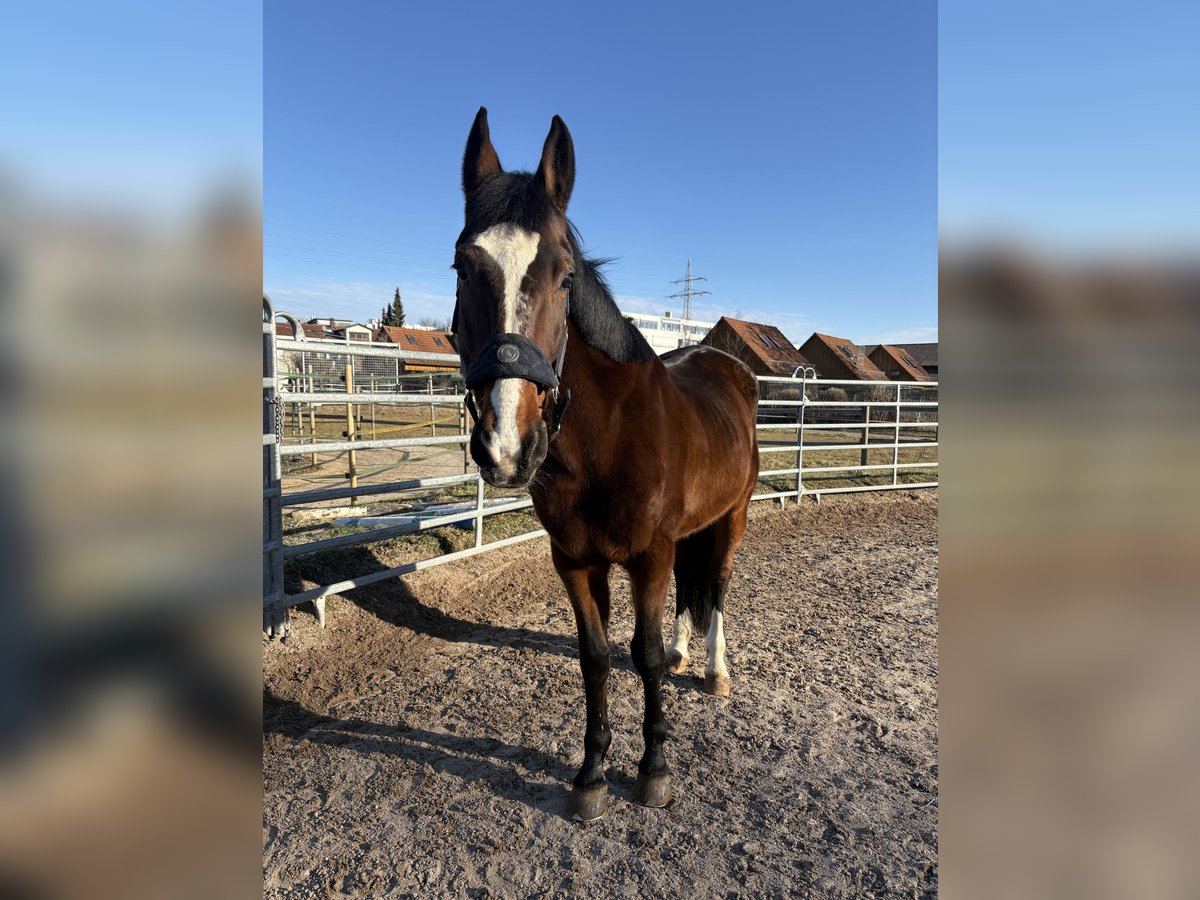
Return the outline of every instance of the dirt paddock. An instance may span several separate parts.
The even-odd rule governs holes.
[[[629,656],[632,619],[624,574],[614,577],[608,811],[600,821],[582,826],[564,816],[569,781],[582,758],[583,692],[571,612],[543,539],[330,599],[324,633],[304,608],[293,613],[294,633],[287,641],[264,644],[264,894],[269,897],[550,897],[578,895],[646,897],[934,897],[937,891],[937,493],[928,491],[828,496],[821,505],[755,503],[727,602],[726,636],[734,696],[722,700],[702,693],[704,646],[694,637],[689,672],[663,681],[675,799],[664,811],[641,808],[630,800],[641,741],[641,687]],[[386,546],[346,558],[347,571],[362,570],[365,556],[385,565]]]

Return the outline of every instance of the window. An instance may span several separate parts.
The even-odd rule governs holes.
[[[769,349],[772,349],[772,345],[770,341],[762,334],[760,333],[756,335],[762,343]]]
[[[406,334],[405,336],[409,343],[415,346],[417,342],[415,338],[412,334]]]
[[[438,347],[444,347],[445,345],[440,337],[434,336],[433,340]]]

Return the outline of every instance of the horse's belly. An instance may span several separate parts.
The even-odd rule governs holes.
[[[561,495],[557,497],[535,498],[535,506],[539,519],[558,548],[572,558],[584,563],[623,563],[648,549],[654,543],[662,520],[658,514],[647,514],[648,508],[661,505],[660,499],[651,492],[624,501],[617,499],[612,491],[597,490],[589,495]]]

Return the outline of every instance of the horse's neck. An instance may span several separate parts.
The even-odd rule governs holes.
[[[614,360],[603,350],[585,342],[572,322],[562,376],[562,389],[571,391],[571,401],[563,417],[559,438],[550,446],[551,454],[560,458],[564,469],[585,476],[590,466],[607,470],[614,464],[607,451],[625,452],[613,438],[612,431],[621,428],[624,411],[632,412],[644,395],[657,389],[659,378],[668,379],[665,368],[657,356],[645,361],[621,363]]]

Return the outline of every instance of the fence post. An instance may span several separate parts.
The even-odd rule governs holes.
[[[358,487],[356,451],[352,450],[348,452],[348,473],[349,485],[352,490]],[[354,410],[353,402],[346,402],[347,441],[356,441]],[[352,357],[348,356],[345,368],[346,389],[348,397],[353,394],[353,370]],[[358,505],[358,496],[350,496],[351,507]]]
[[[430,412],[432,436],[436,437],[436,427],[435,406],[432,402],[429,407]],[[433,379],[432,375],[428,375],[428,392],[431,397],[434,393],[433,388]]]
[[[898,485],[898,456],[900,440],[900,421],[901,407],[900,403],[902,386],[900,382],[896,382],[895,420],[893,458],[893,478],[892,485]]]
[[[281,460],[279,445],[283,438],[281,423],[282,399],[278,390],[275,325],[275,310],[269,298],[263,295],[263,394],[264,410],[263,435],[263,629],[269,637],[287,637],[288,609],[283,604],[286,593],[284,585]]]
[[[465,437],[468,433],[467,412],[466,413],[465,403],[458,407],[459,425],[459,434]],[[469,442],[465,440],[462,444],[463,460],[463,474],[467,474],[469,470]]]
[[[802,482],[803,438],[806,396],[806,380],[807,372],[802,375],[801,383],[800,406],[798,412],[797,430],[796,481],[796,500],[799,505],[803,487]]]
[[[309,403],[309,425],[310,443],[316,443],[317,438],[316,431],[316,405]],[[310,374],[308,380],[308,385],[309,393],[315,393],[315,378]],[[310,465],[315,468],[317,464],[317,457],[315,453],[310,455]]]
[[[477,516],[475,520],[475,547],[481,547],[483,542],[483,522],[484,494],[484,481],[480,475],[477,479],[476,508]]]
[[[862,431],[862,447],[860,453],[860,465],[865,467],[868,463],[868,451],[870,432],[870,423],[871,405],[869,400],[864,408],[864,427]]]
[[[815,380],[816,372],[811,367],[799,366],[792,373],[793,380],[799,374],[801,378],[800,405],[798,410],[797,427],[796,488],[796,500],[799,505],[803,490],[802,474],[803,470],[803,454],[805,413],[807,404],[807,388],[808,372],[812,372]]]

